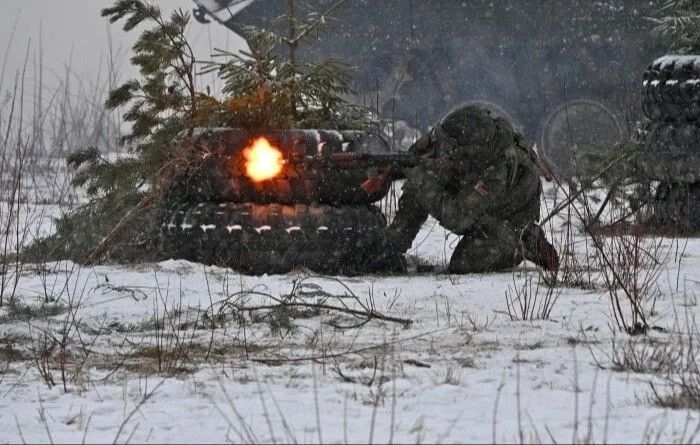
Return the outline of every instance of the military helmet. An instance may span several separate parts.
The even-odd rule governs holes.
[[[491,163],[502,154],[503,150],[512,143],[514,131],[512,127],[505,119],[493,117],[487,108],[474,105],[469,105],[452,110],[434,129],[438,140],[444,144],[451,145],[450,154],[458,158],[470,159],[478,163]]]
[[[483,145],[492,139],[495,129],[493,118],[488,109],[472,105],[468,105],[454,110],[442,119],[440,126],[442,131],[460,145]]]

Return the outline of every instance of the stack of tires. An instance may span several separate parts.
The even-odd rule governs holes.
[[[202,155],[195,163],[179,174],[169,195],[170,206],[162,232],[162,246],[170,257],[227,267],[247,274],[284,273],[300,267],[329,274],[353,274],[366,272],[386,236],[386,218],[373,203],[385,197],[391,184],[387,181],[376,190],[366,191],[361,184],[378,173],[374,168],[338,168],[332,165],[306,163],[307,159],[322,159],[325,154],[344,152],[367,153],[385,153],[389,151],[388,144],[378,135],[355,131],[300,130],[256,132],[229,128],[198,129],[193,138]],[[248,176],[244,151],[260,135],[281,151],[284,161],[281,172],[270,179],[255,181]]]
[[[659,182],[650,210],[650,222],[662,226],[671,226],[694,230],[700,229],[700,55],[668,55],[655,60],[643,74],[643,111],[648,120],[641,125],[638,132],[638,137],[644,149],[637,163],[646,175]]]

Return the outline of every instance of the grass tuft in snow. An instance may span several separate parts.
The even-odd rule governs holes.
[[[16,296],[8,300],[8,304],[4,308],[4,313],[0,314],[0,324],[19,322],[35,321],[39,319],[61,315],[68,311],[68,307],[60,302],[47,302],[43,301],[37,305],[33,305],[26,303],[20,296]]]

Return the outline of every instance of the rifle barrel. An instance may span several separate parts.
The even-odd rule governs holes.
[[[316,165],[331,168],[352,168],[375,167],[388,167],[392,166],[413,167],[418,164],[418,158],[410,153],[363,153],[342,152],[323,155],[308,156],[301,159],[291,159],[289,162],[296,164],[305,164]]]

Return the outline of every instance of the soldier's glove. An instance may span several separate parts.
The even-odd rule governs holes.
[[[525,259],[532,262],[546,270],[556,272],[559,267],[559,259],[557,251],[551,243],[546,239],[545,234],[541,227],[534,223],[530,223],[521,233],[520,241],[523,255]]]

